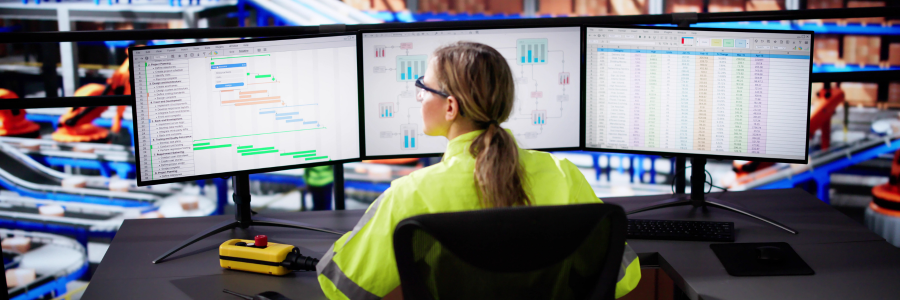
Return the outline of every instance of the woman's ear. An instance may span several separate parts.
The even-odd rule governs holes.
[[[448,121],[454,121],[460,114],[459,107],[459,103],[457,99],[453,96],[447,97],[445,115],[445,119]]]

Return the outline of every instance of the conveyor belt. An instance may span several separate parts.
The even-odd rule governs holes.
[[[817,196],[825,202],[829,202],[829,194],[830,174],[861,162],[877,158],[880,154],[892,153],[900,148],[900,134],[892,137],[872,138],[856,142],[850,145],[839,147],[811,155],[808,165],[794,165],[782,164],[756,171],[743,178],[737,187],[741,189],[758,189],[791,188],[799,184],[814,180],[817,186]]]
[[[0,150],[0,168],[1,168],[17,178],[30,182],[39,184],[61,186],[61,180],[46,173],[36,170],[31,166],[11,155],[5,151]]]
[[[64,175],[50,173],[59,173],[33,161],[25,162],[27,156],[14,154],[17,150],[8,145],[0,144],[0,185],[4,188],[18,193],[23,196],[41,199],[48,199],[62,201],[70,201],[131,207],[151,206],[163,198],[156,195],[140,193],[115,192],[103,189],[91,188],[69,188],[60,186]]]

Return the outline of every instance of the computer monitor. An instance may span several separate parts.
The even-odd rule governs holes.
[[[687,156],[692,157],[691,194],[689,198],[666,201],[629,212],[631,214],[661,208],[684,205],[717,207],[749,216],[796,234],[794,230],[775,221],[722,201],[704,197],[706,158],[760,160],[793,163],[807,162],[813,39],[813,31],[733,30],[686,28],[585,26],[586,101],[585,106],[585,149],[589,150]]]
[[[341,232],[315,228],[296,222],[259,217],[251,218],[249,183],[249,174],[357,160],[361,157],[359,125],[356,34],[345,33],[272,39],[235,40],[190,44],[131,48],[131,77],[134,95],[133,121],[137,124],[135,140],[138,186],[175,181],[233,176],[235,220],[214,226],[179,244],[152,262],[157,263],[188,245],[219,232],[235,228],[247,228],[252,225],[297,228],[337,234]]]
[[[808,31],[721,30],[693,28],[625,27],[599,27],[587,26],[586,31],[586,110],[585,145],[588,150],[695,156],[732,159],[761,160],[805,164],[808,152],[808,131],[813,34]]]
[[[580,26],[567,27],[427,29],[361,32],[360,50],[362,65],[364,138],[365,142],[365,158],[380,158],[437,155],[445,151],[447,138],[424,135],[420,110],[421,104],[416,98],[415,81],[425,73],[430,55],[439,47],[458,41],[474,41],[492,46],[506,58],[514,77],[516,87],[513,113],[501,126],[512,130],[514,136],[520,146],[529,149],[580,149],[581,79],[581,51]]]
[[[137,47],[132,50],[132,76],[136,103],[133,112],[137,129],[135,138],[138,176],[138,185],[227,176],[234,173],[266,172],[318,164],[357,160],[360,156],[356,38],[356,34],[338,34],[323,36],[242,40],[144,47]]]

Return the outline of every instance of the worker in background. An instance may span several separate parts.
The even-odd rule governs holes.
[[[312,210],[316,211],[323,210],[331,210],[334,177],[332,165],[330,165],[305,168],[303,176],[313,201],[313,206]]]
[[[354,229],[337,240],[317,266],[318,279],[325,295],[331,299],[396,299],[402,295],[392,243],[394,229],[402,219],[423,214],[535,205],[558,205],[600,202],[588,182],[574,164],[545,152],[525,150],[518,147],[512,133],[499,125],[508,119],[513,108],[515,87],[511,71],[503,56],[487,45],[469,42],[458,42],[436,50],[423,77],[416,82],[418,100],[422,102],[421,110],[425,135],[446,137],[449,141],[441,162],[414,172],[391,183],[391,187],[373,202]],[[626,245],[615,295],[620,298],[635,288],[640,278],[640,266],[635,252]]]

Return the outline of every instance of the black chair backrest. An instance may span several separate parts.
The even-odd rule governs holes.
[[[404,299],[613,299],[625,243],[626,217],[621,207],[608,204],[582,204],[578,205],[519,207],[421,215],[408,218],[400,222],[395,230],[393,243]]]

